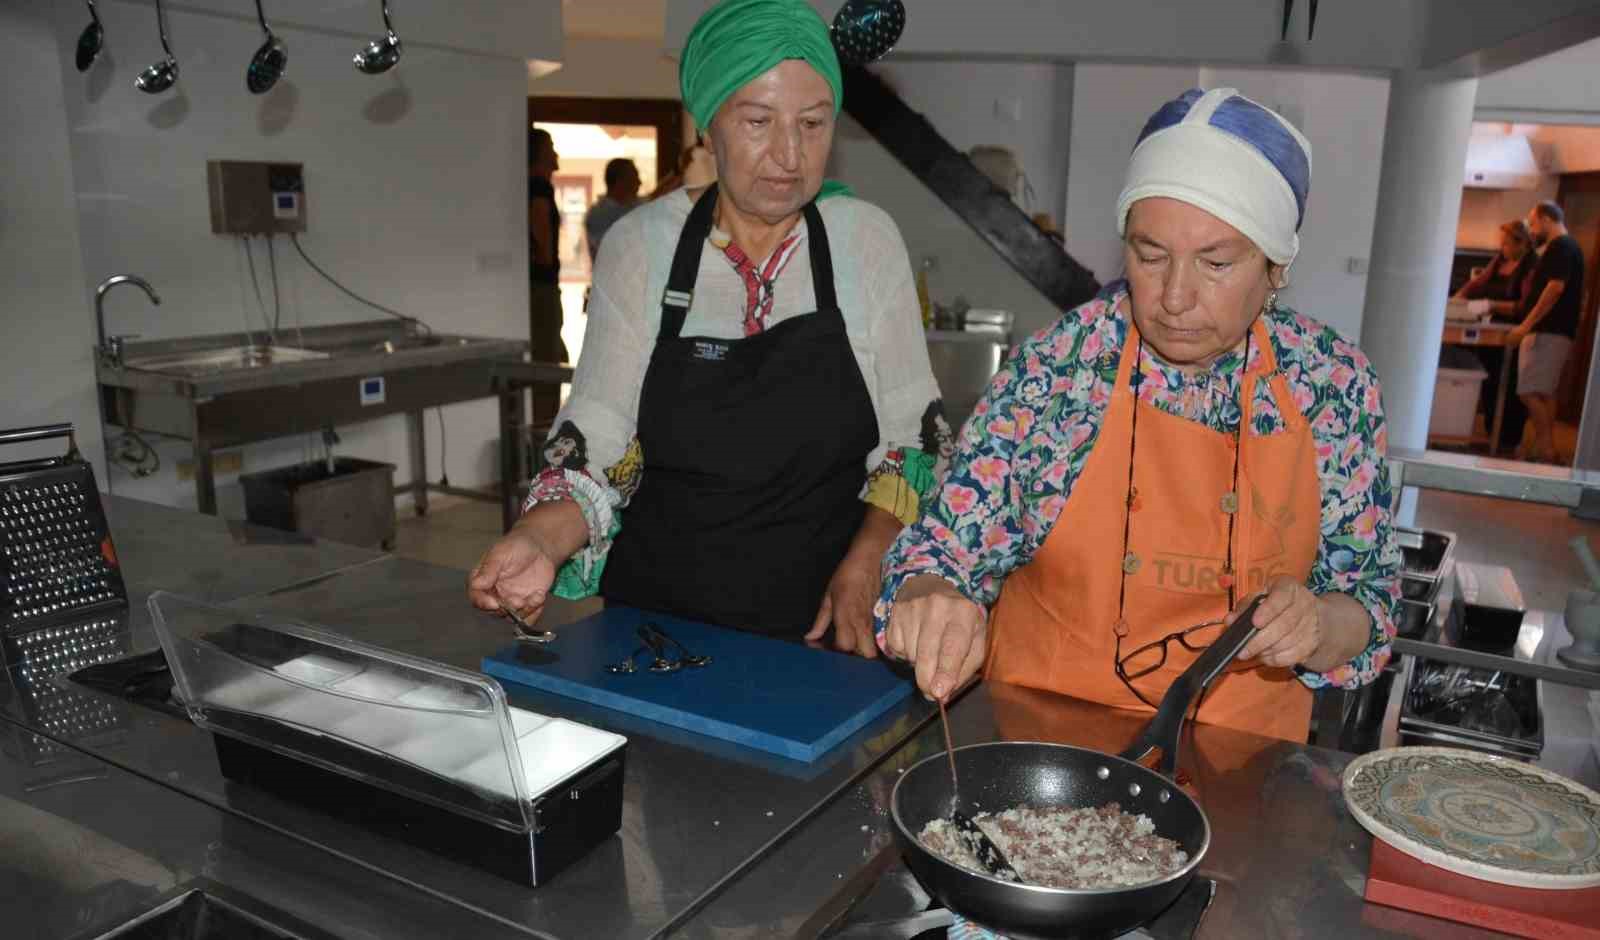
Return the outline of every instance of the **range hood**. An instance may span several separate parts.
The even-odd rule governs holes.
[[[1470,136],[1465,171],[1465,187],[1472,188],[1515,190],[1533,190],[1540,185],[1543,175],[1527,138],[1520,135],[1476,135]]]

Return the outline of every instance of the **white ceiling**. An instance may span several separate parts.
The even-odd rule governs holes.
[[[563,0],[562,11],[565,35],[571,37],[662,41],[665,28],[666,0]]]

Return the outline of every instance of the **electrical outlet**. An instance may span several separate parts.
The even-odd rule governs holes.
[[[243,456],[241,451],[224,451],[212,454],[213,476],[233,475],[241,473],[243,469]],[[194,478],[195,466],[193,459],[184,459],[177,462],[176,469],[178,481],[189,481]]]

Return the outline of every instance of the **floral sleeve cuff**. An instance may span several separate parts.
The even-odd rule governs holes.
[[[928,540],[920,524],[906,528],[888,554],[881,593],[873,611],[876,640],[881,650],[896,598],[906,582],[919,575],[933,575],[944,579],[962,595],[987,610],[993,598],[971,582],[967,575],[968,570],[945,555]],[[905,550],[902,545],[908,538],[915,549]]]
[[[1398,579],[1389,578],[1379,582],[1372,582],[1344,592],[1355,598],[1367,610],[1371,625],[1371,632],[1367,646],[1351,661],[1325,673],[1303,672],[1299,674],[1300,682],[1312,689],[1329,688],[1358,689],[1374,681],[1390,661],[1396,628],[1394,616],[1400,597]],[[1323,593],[1313,584],[1313,593]]]
[[[557,597],[575,600],[597,595],[605,561],[612,543],[621,527],[613,492],[583,471],[551,467],[542,471],[534,480],[523,506],[524,513],[539,504],[567,499],[579,505],[589,532],[588,544],[559,568],[553,590]]]

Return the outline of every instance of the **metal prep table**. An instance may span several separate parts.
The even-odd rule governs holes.
[[[117,426],[188,440],[192,444],[196,505],[201,513],[216,514],[216,495],[213,462],[215,450],[403,413],[409,420],[410,487],[419,514],[426,513],[428,484],[423,418],[425,409],[497,395],[490,372],[497,362],[521,363],[528,347],[527,341],[440,334],[417,336],[388,320],[281,331],[281,338],[319,357],[213,369],[202,362],[209,352],[250,346],[254,337],[244,333],[126,344],[122,366],[96,359],[104,421]],[[365,382],[382,379],[381,392],[364,391]]]
[[[515,703],[626,733],[631,742],[622,831],[548,885],[530,890],[221,779],[208,735],[184,720],[69,684],[56,690],[116,715],[118,734],[82,735],[29,709],[13,670],[0,700],[0,728],[110,764],[109,785],[140,791],[152,780],[209,818],[249,821],[286,837],[306,859],[283,867],[314,875],[335,856],[384,880],[378,899],[414,891],[422,905],[443,901],[460,921],[435,936],[489,935],[488,920],[546,938],[716,937],[722,940],[801,935],[825,927],[869,875],[891,839],[885,801],[900,768],[943,747],[929,704],[915,697],[859,733],[816,766],[780,761],[569,700],[512,693]],[[503,622],[466,607],[464,573],[114,497],[107,508],[135,605],[125,617],[128,651],[150,650],[155,643],[142,600],[161,588],[303,617],[372,643],[470,668],[508,638]],[[1186,761],[1214,827],[1215,841],[1205,869],[1224,886],[1200,936],[1495,936],[1363,903],[1361,895],[1369,839],[1343,808],[1336,781],[1346,755],[1209,727],[1194,734]],[[1134,728],[1106,709],[996,685],[970,692],[950,709],[958,743],[1009,737],[1042,737],[1116,749]],[[325,895],[309,889],[294,915],[347,936],[386,936],[382,910],[361,924],[324,913]],[[0,892],[0,918],[31,925],[47,911],[24,892]],[[594,608],[592,603],[553,605],[547,621],[557,626]],[[123,838],[136,850],[155,836],[135,832]],[[413,908],[398,902],[375,905],[402,916]],[[240,883],[239,891],[261,895],[266,889]],[[140,812],[132,798],[115,804]]]

